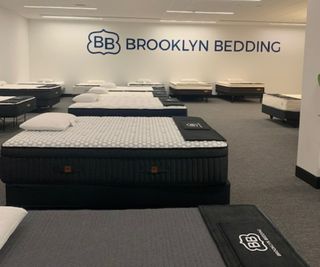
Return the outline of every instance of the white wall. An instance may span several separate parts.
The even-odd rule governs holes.
[[[28,24],[27,20],[5,9],[0,8],[0,37],[1,35],[0,44],[0,80],[4,80],[12,83],[21,80],[29,80],[29,51],[28,28]]]
[[[320,0],[308,0],[308,15],[306,35],[306,44],[303,79],[303,87],[302,98],[303,96],[301,111],[300,128],[298,154],[298,160],[297,165],[317,177],[320,177],[320,87],[317,82],[317,76],[320,72],[319,50],[320,44],[319,26],[320,22],[319,12],[320,8]]]
[[[299,93],[301,89],[304,42],[304,28],[255,27],[243,26],[193,25],[143,24],[132,23],[82,22],[32,20],[29,24],[31,80],[46,77],[51,77],[58,80],[64,80],[69,87],[75,83],[89,79],[102,79],[116,82],[118,84],[124,84],[129,81],[139,78],[149,78],[157,81],[166,82],[183,78],[196,78],[213,82],[228,78],[242,78],[248,80],[266,82],[267,92],[276,92]],[[93,55],[87,52],[88,34],[101,29],[105,29],[119,33],[122,39],[130,37],[140,38],[195,39],[204,39],[277,40],[281,41],[281,53],[261,53],[231,53],[199,52],[127,51],[123,49],[119,55]]]

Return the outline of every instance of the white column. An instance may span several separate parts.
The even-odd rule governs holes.
[[[308,14],[306,32],[304,67],[302,91],[302,102],[300,124],[299,140],[297,166],[297,176],[306,180],[310,179],[313,180],[313,186],[320,187],[320,85],[318,84],[317,77],[320,72],[320,18],[319,14],[320,8],[320,0],[308,0]]]

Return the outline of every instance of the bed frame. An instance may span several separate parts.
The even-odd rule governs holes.
[[[298,125],[299,123],[300,116],[300,112],[290,111],[281,110],[273,107],[262,104],[262,112],[270,116],[270,119],[272,119],[275,117],[294,125]]]
[[[209,97],[212,96],[212,90],[204,89],[198,89],[194,90],[190,89],[183,90],[185,89],[177,89],[170,87],[169,88],[169,95],[175,97],[179,98],[184,97],[189,97],[200,98],[204,101],[207,102]]]
[[[221,96],[226,96],[231,97],[231,101],[234,102],[235,98],[242,97],[259,98],[260,100],[261,103],[264,92],[264,87],[260,87],[254,88],[256,87],[230,87],[218,84],[216,84],[216,93]]]
[[[96,209],[117,209],[140,208],[180,207],[187,207],[211,204],[230,204],[230,182],[224,184],[212,186],[175,187],[171,186],[157,187],[136,187],[92,185],[57,185],[21,184],[17,185],[13,184],[6,184],[6,205],[23,207],[29,209],[81,209],[85,208]]]

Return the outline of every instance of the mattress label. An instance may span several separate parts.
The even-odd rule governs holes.
[[[292,248],[284,238],[268,221],[257,220],[252,222],[242,223],[237,222],[233,223],[220,223],[219,226],[242,264],[247,267],[254,267],[258,265],[260,267],[278,266],[285,267],[291,267],[306,266],[299,258]]]
[[[196,117],[174,117],[173,119],[174,121],[185,141],[208,141],[212,140],[219,141],[225,141],[225,139],[218,133],[209,126],[203,119]]]
[[[213,240],[216,244],[224,260],[227,267],[237,267],[241,266],[252,267],[306,267],[308,266],[300,256],[295,251],[288,242],[276,228],[272,224],[255,206],[249,205],[231,205],[229,206],[200,206],[199,211]]]

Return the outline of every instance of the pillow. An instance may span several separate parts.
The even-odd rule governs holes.
[[[0,81],[0,86],[2,86],[8,83],[5,81]]]
[[[104,86],[102,87],[107,88],[115,88],[116,86],[116,84],[112,82],[108,82],[102,85]]]
[[[182,79],[179,81],[184,82],[194,82],[195,83],[199,81],[196,79]]]
[[[100,85],[105,84],[105,81],[103,80],[89,80],[86,82],[94,84],[102,84]]]
[[[153,82],[149,79],[147,79],[141,78],[136,81],[139,83],[149,83]]]
[[[0,250],[5,244],[9,238],[26,215],[27,211],[21,208],[10,207],[6,206],[0,206]]]
[[[82,94],[81,94],[77,96],[72,99],[75,102],[85,103],[92,102],[96,102],[98,99],[98,95],[95,93],[84,93]]]
[[[43,78],[41,79],[39,79],[38,82],[40,82],[43,83],[41,82],[46,83],[51,83],[55,81],[53,79]]]
[[[227,81],[231,83],[239,83],[243,82],[243,79],[234,79],[228,78]]]
[[[57,113],[53,112],[51,113],[44,113],[33,118],[21,124],[20,127],[21,128],[25,130],[36,131],[62,131],[66,130],[69,126],[74,126],[78,120],[76,116],[72,114],[64,113]]]
[[[108,89],[104,87],[92,87],[88,92],[88,93],[97,94],[106,94],[108,93]],[[89,102],[93,102],[95,101],[91,101]]]

